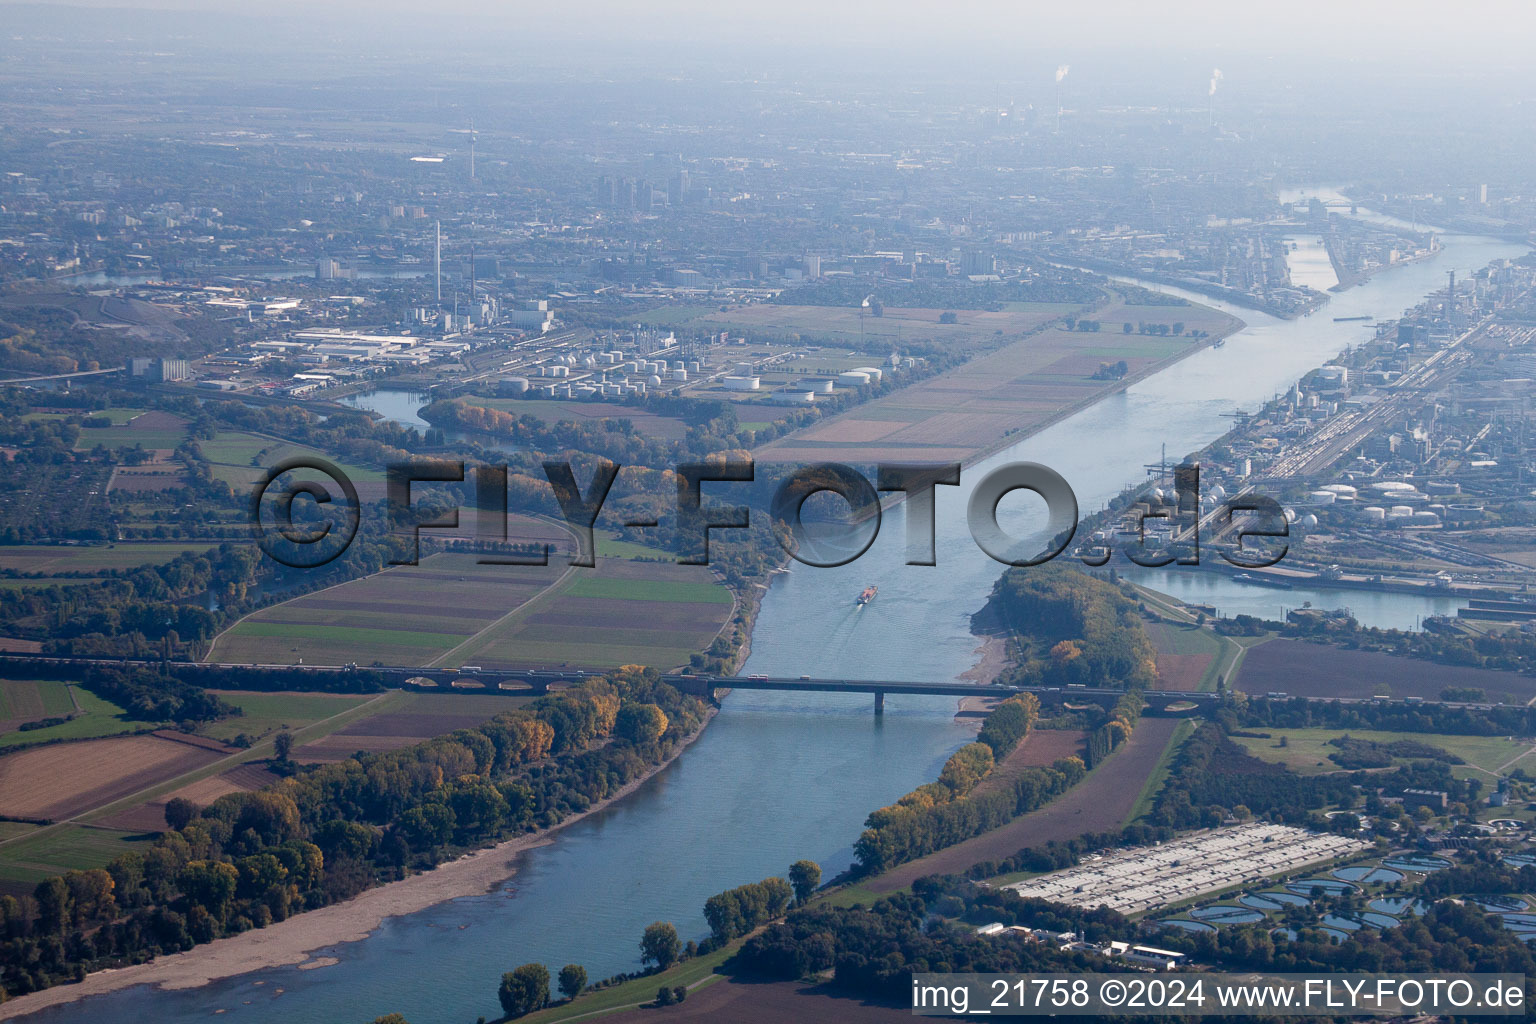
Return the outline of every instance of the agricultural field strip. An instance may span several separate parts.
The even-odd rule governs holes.
[[[490,638],[505,625],[514,622],[523,612],[531,610],[552,599],[552,595],[557,595],[571,580],[577,567],[570,564],[558,578],[538,593],[524,601],[438,657],[426,663],[430,668],[444,664],[450,659],[466,651],[473,652],[484,649],[487,644],[476,644],[482,638]]]
[[[647,613],[641,625],[626,628],[603,625],[599,634],[602,642],[593,641],[593,615],[603,613],[603,621],[625,621],[626,610],[612,606],[623,599],[574,598],[565,592],[554,596],[551,609],[517,620],[473,648],[473,659],[524,665],[578,663],[595,669],[637,663],[664,669],[683,664],[695,650],[706,648],[729,624],[735,612],[734,594],[729,612],[724,612],[717,626],[710,611],[722,607],[723,602],[702,603],[696,602],[674,603]],[[527,639],[536,630],[536,639]]]
[[[218,546],[218,541],[189,542],[139,541],[116,541],[112,546],[96,545],[21,545],[0,547],[0,568],[22,572],[85,572],[135,568],[144,565],[168,562],[185,552],[203,554]],[[81,582],[68,578],[61,578],[60,583]]]
[[[765,458],[791,460],[849,447],[828,441],[838,424],[878,418],[881,410],[908,410],[920,415],[878,444],[860,443],[873,458],[893,449],[919,451],[930,445],[950,458],[962,454],[966,463],[1004,443],[1016,443],[1020,411],[1029,412],[1028,431],[1033,432],[1098,399],[1104,392],[1123,388],[1145,375],[1204,346],[1210,339],[1191,339],[1169,352],[1146,352],[1156,340],[1137,335],[1127,336],[1139,358],[1127,376],[1117,381],[1089,380],[1083,366],[1072,366],[1072,375],[1051,374],[1051,368],[1087,358],[1094,363],[1110,336],[1050,328],[1048,320],[1006,345],[947,372],[771,443],[759,452]],[[1206,307],[1190,306],[1181,315],[1198,326],[1209,326],[1213,337],[1225,335],[1241,323]],[[1013,400],[1007,410],[988,408],[989,402],[1005,395]],[[1119,303],[1110,303],[1101,313],[1132,309]],[[1034,396],[1021,410],[1019,399]],[[1099,347],[1087,343],[1085,339],[1099,338]],[[1005,422],[1007,427],[1000,436],[998,427]]]
[[[1088,908],[1103,906],[1128,914],[1143,912],[1249,882],[1293,872],[1306,866],[1372,850],[1372,844],[1340,836],[1269,823],[1256,823],[1202,833],[1153,847],[1125,848],[1073,867],[1003,887],[1027,897]]]
[[[500,613],[509,599],[522,597],[516,590],[535,585],[529,580],[514,585],[503,575],[473,568],[472,556],[439,555],[425,561],[437,560],[436,567],[402,566],[342,583],[252,612],[227,628],[215,639],[206,660],[254,660],[230,655],[228,651],[243,639],[284,636],[296,639],[336,641],[343,660],[356,660],[345,646],[365,637],[408,658],[410,651],[449,647],[461,637],[474,631],[474,621],[465,622],[467,612],[480,611],[487,620]],[[376,618],[393,610],[414,620],[422,618],[421,608],[443,608],[426,597],[402,607],[398,601],[353,600],[337,593],[347,587],[352,595],[372,595],[382,587],[409,590],[414,580],[429,588],[442,588],[456,574],[471,585],[456,589],[470,592],[473,600],[457,594],[449,621],[456,628],[431,631],[377,629],[367,634],[369,626],[354,624],[358,616]]]
[[[32,837],[70,825],[89,825],[118,811],[142,803],[186,785],[222,772],[240,764],[255,760],[270,751],[273,742],[267,740],[233,754],[76,815],[17,837],[0,838],[0,849],[19,839]],[[325,735],[373,709],[392,698],[398,702],[402,696],[400,691],[388,691],[370,701],[304,728],[294,734],[295,745]]]
[[[1400,699],[1412,696],[1434,701],[1446,686],[1464,686],[1484,690],[1486,700],[1527,703],[1536,691],[1536,680],[1517,672],[1448,664],[1400,655],[1314,643],[1295,638],[1279,637],[1251,645],[1235,687],[1250,693],[1287,692],[1293,696],[1369,698],[1382,695]]]

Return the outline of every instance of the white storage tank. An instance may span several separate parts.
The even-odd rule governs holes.
[[[1368,506],[1361,509],[1361,517],[1368,522],[1379,523],[1384,521],[1386,517],[1386,513],[1385,509],[1379,506]]]
[[[740,392],[760,390],[760,378],[756,376],[729,375],[722,379],[727,390]]]
[[[1354,498],[1358,496],[1358,489],[1351,485],[1343,484],[1328,484],[1319,489],[1334,493],[1341,499],[1346,497],[1350,498]]]
[[[883,369],[871,366],[860,366],[854,368],[854,372],[861,372],[867,374],[872,381],[880,381],[883,377]]]
[[[1390,518],[1397,519],[1411,518],[1414,513],[1414,509],[1410,506],[1404,505],[1394,505],[1390,509],[1388,514]]]
[[[807,382],[807,385],[812,392],[818,394],[830,394],[834,393],[834,382],[829,379],[827,380],[818,380]]]
[[[771,397],[772,402],[783,404],[811,404],[814,400],[815,396],[813,392],[807,391],[785,389],[774,393]]]
[[[1308,498],[1311,504],[1318,505],[1326,505],[1334,503],[1337,499],[1337,494],[1332,491],[1319,489],[1308,493]]]
[[[872,381],[868,373],[857,370],[852,370],[838,374],[837,383],[850,387],[855,387],[867,385]]]
[[[1375,492],[1384,494],[1392,491],[1413,490],[1413,485],[1402,481],[1382,481],[1369,484],[1369,489]]]
[[[1411,521],[1414,526],[1438,526],[1441,522],[1440,516],[1433,512],[1427,511],[1417,511],[1412,514]]]
[[[648,377],[647,383],[651,386],[658,387],[662,384],[662,380],[659,375],[653,374]]]
[[[526,377],[514,376],[503,379],[502,387],[514,394],[523,394],[529,391],[530,383]]]
[[[1299,524],[1304,528],[1313,528],[1317,526],[1319,521],[1316,515],[1309,513],[1302,517]]]
[[[690,361],[686,368],[692,373],[698,374],[702,369],[702,364],[698,361]]]
[[[678,368],[670,371],[672,380],[680,382],[688,380],[688,371],[683,368]]]

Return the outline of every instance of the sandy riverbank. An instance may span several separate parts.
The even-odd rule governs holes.
[[[146,964],[92,973],[79,983],[60,985],[0,1004],[0,1020],[23,1016],[46,1008],[138,985],[150,985],[169,990],[196,988],[221,979],[275,967],[323,968],[339,962],[335,957],[312,957],[314,951],[367,938],[387,918],[414,913],[453,899],[486,894],[515,874],[514,860],[521,853],[555,841],[559,830],[628,796],[670,764],[701,735],[716,712],[712,707],[702,726],[679,749],[676,755],[579,815],[573,815],[551,829],[533,833],[467,855],[426,872],[365,891],[350,901],[296,915],[282,922],[198,946],[188,952],[160,957]]]

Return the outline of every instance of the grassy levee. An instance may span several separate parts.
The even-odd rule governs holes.
[[[1123,824],[1129,825],[1150,812],[1158,794],[1169,775],[1173,758],[1182,744],[1194,731],[1198,721],[1194,719],[1187,719],[1179,723],[1144,785]]]
[[[590,1017],[596,1017],[626,1009],[633,1009],[654,1000],[658,989],[663,986],[672,988],[680,985],[694,991],[723,978],[715,970],[732,957],[746,940],[742,937],[709,954],[685,961],[665,971],[624,982],[609,988],[583,993],[575,999],[517,1019],[535,1024],[550,1024],[557,1021],[569,1021]]]

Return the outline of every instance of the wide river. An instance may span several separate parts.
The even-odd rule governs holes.
[[[970,733],[955,721],[953,700],[891,696],[883,720],[873,717],[870,698],[737,692],[697,743],[632,797],[561,832],[554,843],[523,855],[517,875],[501,890],[386,921],[370,938],[325,951],[341,961],[322,970],[270,970],[178,993],[131,989],[42,1012],[35,1020],[73,1024],[142,1020],[166,1024],[210,1020],[261,1024],[279,1017],[290,1024],[357,1024],[396,1010],[415,1024],[459,1023],[500,1016],[495,993],[501,973],[523,962],[582,963],[594,979],[638,967],[638,936],[653,920],[671,920],[685,938],[706,936],[702,902],[716,891],[778,873],[803,856],[821,862],[828,877],[850,864],[852,846],[869,811],[934,778],[941,763]],[[978,550],[963,525],[966,489],[991,465],[1023,459],[1051,465],[1069,479],[1085,512],[1099,507],[1167,450],[1171,458],[1196,450],[1227,431],[1235,408],[1250,410],[1341,350],[1370,336],[1359,324],[1333,324],[1334,315],[1394,317],[1443,283],[1448,268],[1462,275],[1523,248],[1485,238],[1447,236],[1437,259],[1391,271],[1338,296],[1315,316],[1286,322],[1249,310],[1229,308],[1250,325],[1220,348],[1203,351],[968,470],[960,488],[939,488],[936,568],[905,566],[903,510],[890,511],[874,548],[850,566],[780,575],[764,599],[746,672],[951,681],[975,662],[969,615],[981,607],[1001,568]],[[1166,590],[1211,601],[1225,610],[1277,613],[1281,605],[1352,606],[1366,623],[1413,628],[1419,616],[1455,607],[1454,601],[1319,590],[1263,591],[1205,575],[1184,579],[1171,569],[1158,576]],[[879,584],[879,598],[857,612],[852,599],[867,583]],[[1033,522],[1031,508],[1004,503],[1015,522]]]

